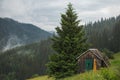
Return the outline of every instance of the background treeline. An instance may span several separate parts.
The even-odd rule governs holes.
[[[116,16],[118,17],[112,17],[108,19],[106,19],[100,18],[102,19],[98,21],[93,23],[92,22],[86,25],[85,26],[86,35],[88,39],[88,41],[91,45],[92,48],[97,48],[101,50],[105,48],[106,48],[112,51],[116,52],[120,51],[120,16]]]
[[[46,70],[46,66],[45,65],[48,61],[48,57],[51,53],[55,53],[54,52],[51,48],[50,45],[51,47],[51,40],[47,39],[49,40],[45,40],[38,43],[34,43],[26,46],[23,46],[9,50],[5,52],[0,53],[0,80],[25,80],[25,79],[35,75],[41,75],[45,74]]]
[[[52,43],[50,39],[42,41],[41,42],[35,43],[28,45],[19,47],[3,52],[0,53],[0,80],[23,80],[27,78],[31,77],[38,74],[39,75],[47,74],[46,73],[46,68],[45,64],[47,63],[49,59],[48,57],[53,53],[56,53],[52,50],[51,45]],[[101,50],[104,50],[102,49],[106,48],[114,52],[116,52],[120,51],[120,33],[119,35],[120,29],[120,16],[115,17],[117,18],[113,17],[108,19],[102,19],[96,22],[87,24],[85,25],[85,29],[86,35],[88,39],[87,41],[91,44],[91,48],[97,48]]]

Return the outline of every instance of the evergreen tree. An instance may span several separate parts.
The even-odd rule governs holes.
[[[113,37],[112,42],[113,46],[113,50],[116,52],[120,51],[120,17],[118,17],[115,25],[113,29]]]
[[[112,45],[113,39],[113,34],[115,37],[116,32],[117,31],[113,29],[116,27],[114,27],[116,23],[117,21],[118,23],[118,21],[120,17],[120,16],[115,17],[117,18],[113,17],[106,19],[101,18],[101,20],[96,21],[93,23],[89,22],[91,23],[85,25],[85,29],[86,35],[88,39],[87,42],[91,44],[91,47],[100,49],[101,50],[105,48],[106,48],[111,51],[116,51],[113,49],[117,47],[113,46],[115,44],[113,43]]]
[[[51,76],[55,77],[56,78],[61,78],[72,75],[76,73],[77,73],[77,68],[78,68],[77,64],[77,60],[76,59],[82,52],[86,50],[88,46],[86,42],[86,38],[84,36],[85,34],[83,30],[83,26],[81,25],[79,25],[80,20],[77,19],[78,17],[72,6],[72,4],[69,4],[67,10],[65,14],[61,14],[61,27],[57,27],[56,29],[57,33],[57,35],[56,35],[52,38],[53,42],[53,49],[58,53],[56,54],[52,54],[54,55],[50,56],[50,61],[47,65],[48,69],[47,72],[48,70],[48,75]]]

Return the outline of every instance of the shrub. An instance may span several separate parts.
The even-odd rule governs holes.
[[[103,53],[110,59],[114,59],[113,54],[115,54],[111,51],[105,48],[105,49],[102,50]]]
[[[40,74],[36,74],[32,75],[32,78],[40,76],[38,75]]]
[[[116,71],[116,75],[118,79],[119,80],[120,78],[120,66],[118,67],[117,67]]]
[[[105,69],[101,69],[100,71],[100,75],[102,75],[104,79],[109,80],[117,80],[117,76],[115,72],[114,73],[115,70],[107,68]]]

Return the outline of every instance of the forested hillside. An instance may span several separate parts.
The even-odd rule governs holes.
[[[24,46],[19,47],[6,51],[2,53],[0,53],[0,80],[25,80],[25,79],[35,75],[37,74],[38,75],[42,75],[46,73],[46,67],[45,65],[48,61],[48,56],[53,53],[55,52],[51,49],[51,41],[49,40],[45,40],[40,42],[39,42]]]
[[[46,74],[46,65],[44,65],[48,62],[49,58],[48,58],[52,53],[56,53],[52,50],[51,45],[52,43],[50,39],[46,40],[42,40],[42,42],[38,42],[24,46],[14,48],[10,50],[5,51],[0,53],[0,80],[8,80],[6,79],[15,80],[13,79],[21,80],[32,77],[32,76],[37,75],[41,75]],[[116,17],[114,17],[107,19],[102,19],[99,21],[92,23],[87,24],[84,29],[85,29],[87,37],[88,37],[88,43],[92,44],[91,45],[91,49],[92,47],[97,48],[103,50],[105,48],[109,49],[109,50],[117,52],[120,51],[120,47],[119,43],[120,39],[119,40],[120,24],[120,16]],[[5,28],[3,31],[0,29],[3,33],[5,29],[6,31],[7,29]],[[6,32],[4,35],[5,35],[8,33]],[[37,30],[33,31],[33,33]],[[17,21],[16,23],[18,24]],[[1,33],[1,35],[0,38],[2,35]],[[35,35],[30,35],[33,36]],[[4,28],[3,26],[2,28]],[[9,28],[8,30],[10,30]],[[21,34],[23,34],[22,32]],[[1,37],[0,39],[2,39]],[[19,35],[19,32],[18,33]]]
[[[100,20],[93,23],[86,24],[85,27],[86,34],[88,38],[88,41],[91,45],[91,47],[100,49],[101,50],[105,48],[109,49],[109,50],[117,52],[118,51],[120,51],[120,43],[119,45],[120,37],[120,33],[119,35],[120,29],[120,16],[116,16],[118,17],[112,17],[107,19],[103,19],[103,18]]]
[[[3,51],[13,48],[17,46],[19,46],[32,43],[34,42],[38,42],[38,41],[46,39],[51,36],[51,33],[48,33],[48,32],[41,29],[34,25],[30,24],[21,23],[16,21],[9,18],[0,18],[0,50],[4,50]]]
[[[58,80],[120,80],[120,4],[120,0],[92,0],[94,1],[88,0],[43,0],[0,0],[0,80]],[[82,24],[86,22],[86,24]]]
[[[95,72],[91,71],[80,74],[75,75],[65,78],[61,79],[64,80],[119,80],[120,78],[120,52],[115,54],[114,53],[114,57],[115,59],[110,60],[111,66],[108,68],[103,68]],[[29,79],[27,80],[57,80],[53,77],[49,77],[46,75],[42,76],[40,76]]]
[[[109,55],[110,56],[112,56],[112,60],[110,60],[110,64],[111,64],[109,68],[106,68],[99,70],[95,73],[92,71],[81,74],[78,74],[70,77],[64,78],[62,79],[65,80],[72,80],[70,79],[77,80],[81,80],[79,79],[84,80],[82,79],[87,80],[89,79],[94,80],[105,80],[103,79],[110,80],[119,80],[120,76],[119,74],[120,68],[119,70],[120,59],[119,61],[120,57],[120,53],[116,54],[109,51],[110,50],[115,52],[119,52],[120,50],[120,33],[119,35],[120,29],[120,16],[116,16],[118,17],[114,17],[107,19],[102,19],[93,23],[86,24],[84,30],[85,28],[86,35],[88,39],[87,40],[89,44],[91,44],[90,48],[97,48],[101,50],[101,51],[106,50],[105,52],[110,59]],[[48,75],[46,76],[42,76],[29,79],[32,80],[55,80],[55,78],[53,77],[48,77]]]
[[[46,74],[46,64],[49,60],[49,55],[53,54],[51,53],[56,53],[52,50],[51,45],[52,43],[50,39],[46,40],[43,40],[41,39],[45,39],[46,39],[52,35],[30,24],[27,24],[19,23],[13,20],[7,18],[4,19],[0,19],[0,49],[6,48],[2,46],[6,46],[9,42],[10,43],[8,47],[12,47],[11,44],[15,45],[19,43],[29,44],[25,46],[17,47],[10,50],[5,51],[0,53],[0,80],[5,80],[9,79],[12,80],[16,79],[19,80],[23,80],[27,78],[29,78],[35,75],[41,75]],[[120,38],[120,33],[119,35],[120,29],[120,16],[116,16],[118,17],[114,17],[107,19],[102,19],[93,23],[86,24],[84,30],[85,28],[86,35],[88,39],[87,40],[88,43],[91,44],[90,48],[97,48],[101,50],[102,50],[105,48],[110,50],[116,52],[120,51],[120,42],[119,44]],[[30,44],[32,42],[36,42],[37,43]],[[40,42],[38,42],[35,41],[40,41],[41,40],[43,41]],[[6,23],[7,21],[7,25]]]

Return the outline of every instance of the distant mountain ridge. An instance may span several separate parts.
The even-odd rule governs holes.
[[[11,48],[15,48],[14,47],[26,44],[31,44],[29,43],[37,42],[41,40],[44,40],[51,36],[52,36],[52,34],[39,28],[36,26],[31,24],[21,23],[12,19],[8,18],[0,18],[0,51],[2,50],[4,50],[2,51],[7,50]]]

